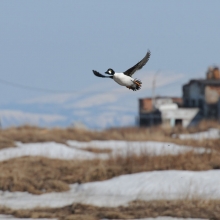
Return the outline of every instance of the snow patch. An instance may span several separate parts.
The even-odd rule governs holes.
[[[111,156],[116,156],[118,155],[123,156],[127,156],[130,154],[137,154],[135,155],[148,154],[149,156],[164,155],[175,155],[192,151],[199,153],[209,152],[211,151],[204,148],[198,148],[186,146],[177,145],[172,143],[154,142],[150,141],[144,142],[115,141],[97,141],[85,142],[71,141],[67,141],[68,146],[58,143],[53,142],[35,143],[23,143],[17,142],[16,145],[18,147],[7,148],[0,150],[0,161],[4,161],[10,159],[25,156],[41,156],[54,159],[61,159],[68,160],[77,159],[81,160],[86,159],[107,159]],[[86,151],[85,148],[109,149],[113,151],[110,153],[95,153]]]
[[[204,148],[198,148],[181,145],[179,145],[172,143],[161,142],[149,141],[144,142],[128,141],[117,141],[113,140],[107,141],[100,141],[82,142],[69,140],[67,143],[68,145],[78,149],[92,148],[105,149],[111,149],[113,155],[120,155],[125,156],[129,154],[135,154],[139,155],[143,153],[146,153],[152,156],[161,155],[177,155],[183,153],[185,153],[191,151],[198,153],[210,152],[210,151]]]
[[[129,219],[132,220],[209,220],[207,219],[190,218],[179,218],[166,216],[162,216],[160,217],[152,218],[148,218],[134,219]],[[110,219],[113,220],[123,220],[121,219]],[[104,220],[109,220],[107,219],[101,219]]]
[[[220,189],[219,185],[220,179],[220,170],[200,171],[175,171],[171,170],[169,171],[157,171],[137,173],[135,174],[124,175],[110,179],[111,180],[93,182],[82,184],[72,184],[69,191],[57,193],[57,192],[48,193],[40,195],[35,195],[25,192],[16,192],[0,191],[0,205],[15,209],[21,209],[24,207],[27,209],[38,207],[61,207],[76,203],[89,204],[97,206],[116,207],[122,205],[126,205],[130,202],[136,200],[146,200],[144,201],[157,200],[196,199],[220,199]]]
[[[25,144],[18,142],[16,143],[17,147],[11,148],[7,148],[0,150],[0,161],[2,161],[14,158],[25,156],[41,156],[54,159],[64,159],[68,160],[75,159],[93,159],[100,158],[104,159],[107,158],[107,154],[98,154],[77,149],[71,148],[63,144],[53,142],[39,143],[31,143]]]

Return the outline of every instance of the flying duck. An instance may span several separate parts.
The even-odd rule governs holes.
[[[122,86],[126,86],[127,88],[132,90],[135,91],[140,89],[142,84],[142,83],[140,80],[132,78],[132,76],[136,71],[141,69],[148,61],[150,57],[151,53],[148,49],[148,51],[144,58],[132,67],[125,71],[126,72],[118,73],[113,70],[114,69],[109,68],[105,73],[111,76],[105,76],[94,70],[93,71],[94,75],[95,75],[98,77],[106,78],[110,78],[112,79],[120,85]]]

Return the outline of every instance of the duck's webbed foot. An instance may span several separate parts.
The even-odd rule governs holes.
[[[142,84],[143,83],[139,80],[137,79],[133,79],[135,80],[133,81],[135,85],[135,90],[139,90],[141,88]]]

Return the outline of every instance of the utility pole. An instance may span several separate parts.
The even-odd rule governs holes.
[[[154,75],[152,83],[152,106],[154,111],[155,109],[155,96],[156,82],[156,78],[158,75],[160,71],[159,69]]]

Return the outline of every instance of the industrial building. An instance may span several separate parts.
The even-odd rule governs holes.
[[[206,74],[206,79],[194,79],[190,80],[188,84],[183,85],[182,89],[183,93],[182,98],[178,97],[160,97],[139,99],[139,126],[149,126],[161,124],[165,126],[169,126],[171,127],[179,125],[185,127],[191,126],[197,124],[200,120],[205,119],[213,119],[220,120],[220,72],[219,68],[215,67],[213,68],[209,68]]]
[[[199,110],[198,108],[183,108],[182,105],[182,99],[178,97],[156,97],[153,99],[151,98],[139,99],[139,125],[142,126],[150,126],[162,124],[165,126],[170,127],[176,126],[178,125],[186,127],[192,125],[197,121]]]
[[[190,82],[184,85],[183,88],[183,102],[185,107],[188,108],[192,108],[196,107],[200,109],[201,118],[202,117],[208,119],[219,119],[220,115],[219,101],[220,95],[220,70],[216,67],[214,68],[209,68],[206,75],[206,79],[196,79],[190,80]]]

